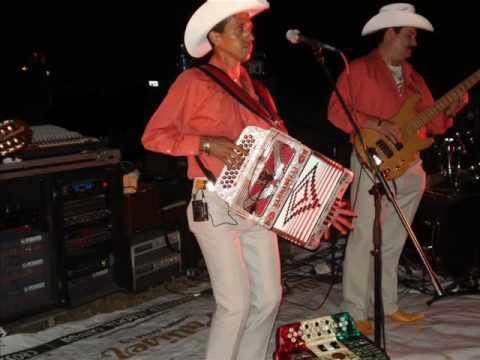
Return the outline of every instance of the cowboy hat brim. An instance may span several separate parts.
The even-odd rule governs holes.
[[[411,13],[403,11],[387,11],[385,12],[381,12],[370,19],[365,25],[361,33],[362,36],[368,35],[382,29],[393,27],[412,27],[429,31],[434,31],[432,24],[424,17],[420,15],[415,13]]]
[[[210,44],[207,39],[208,32],[218,23],[232,15],[243,12],[248,12],[251,17],[269,8],[269,3],[265,0],[209,0],[199,7],[190,19],[186,27],[184,38],[185,46],[188,52],[192,57],[199,58],[204,56],[212,49]]]

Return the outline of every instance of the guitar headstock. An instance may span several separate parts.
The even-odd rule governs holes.
[[[3,157],[7,155],[12,154],[20,150],[30,143],[32,138],[32,131],[29,125],[23,121],[19,120],[6,120],[0,123],[0,157]]]

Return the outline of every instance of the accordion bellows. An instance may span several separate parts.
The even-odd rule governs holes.
[[[215,192],[231,206],[236,213],[245,218],[250,219],[275,232],[281,237],[309,250],[318,249],[322,237],[329,225],[331,209],[336,199],[341,198],[353,179],[353,173],[334,161],[313,151],[292,137],[275,129],[266,130],[252,126],[244,128],[236,143],[247,151],[240,169],[223,169],[215,185]]]

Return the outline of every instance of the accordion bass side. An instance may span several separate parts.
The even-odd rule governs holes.
[[[252,126],[244,128],[236,143],[247,151],[240,169],[223,169],[215,185],[215,192],[231,206],[238,215],[251,220],[275,232],[281,237],[309,250],[314,250],[319,247],[321,239],[329,225],[329,214],[336,199],[341,198],[353,179],[353,173],[334,161],[313,151],[288,135],[275,129],[266,130]]]

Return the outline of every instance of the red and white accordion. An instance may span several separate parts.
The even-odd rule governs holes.
[[[275,129],[266,130],[252,126],[244,129],[237,141],[237,145],[245,149],[248,153],[239,169],[224,168],[215,185],[215,192],[231,206],[234,211],[242,217],[250,219],[275,232],[280,236],[302,247],[312,250],[319,248],[321,238],[329,225],[329,214],[336,199],[341,198],[353,179],[353,173],[339,164],[313,151],[288,135]]]
[[[273,360],[332,360],[336,359],[353,360],[390,360],[385,351],[377,346],[368,338],[362,335],[358,330],[352,317],[348,313],[344,312],[307,320],[301,321],[283,325],[278,328],[276,334],[276,349],[273,355]]]

